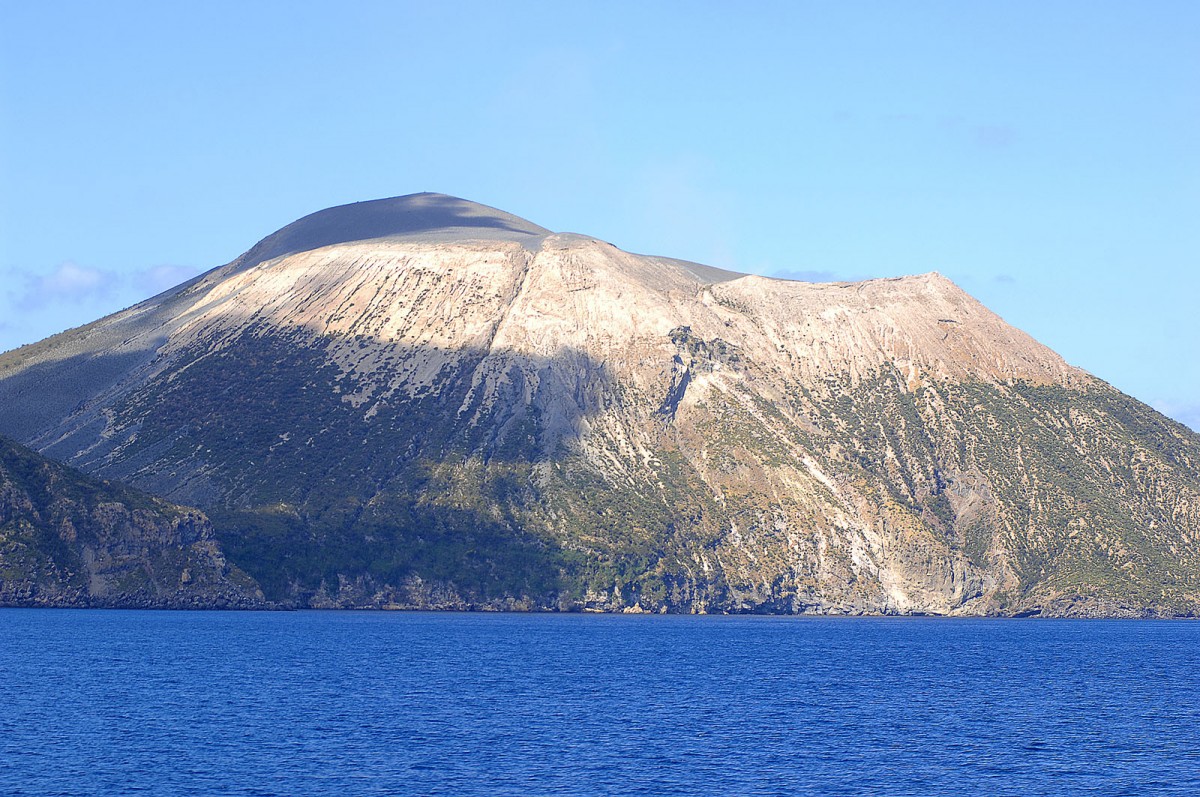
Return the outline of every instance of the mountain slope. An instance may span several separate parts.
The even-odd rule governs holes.
[[[231,607],[265,606],[261,593],[244,573],[228,564],[215,541],[210,524],[201,513],[178,507],[118,485],[97,482],[6,440],[0,438],[0,606]]]
[[[1200,591],[1200,438],[1067,363],[936,274],[857,283],[810,284],[739,275],[670,259],[633,255],[586,236],[556,234],[496,210],[440,195],[416,195],[321,211],[270,236],[236,261],[122,313],[0,357],[0,430],[71,464],[207,510],[230,557],[258,579],[270,597],[313,605],[602,608],[612,610],[1128,614],[1195,612]]]

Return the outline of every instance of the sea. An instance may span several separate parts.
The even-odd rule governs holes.
[[[0,611],[0,795],[1200,795],[1200,622],[1148,621],[364,612],[208,612],[4,609]]]

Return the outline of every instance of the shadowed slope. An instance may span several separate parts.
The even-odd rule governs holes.
[[[633,255],[585,235],[555,234],[498,211],[440,195],[416,195],[325,210],[274,233],[236,262],[108,319],[0,357],[0,429],[92,473],[119,478],[212,513],[227,551],[275,597],[313,606],[474,606],[698,611],[1150,614],[1194,612],[1200,592],[1200,438],[1068,364],[937,274],[853,283],[814,284],[740,275],[664,258]]]
[[[194,510],[176,506],[117,484],[98,481],[0,438],[0,606],[79,606],[195,608],[216,606],[252,608],[265,606],[262,596],[247,574],[227,564],[206,517]]]

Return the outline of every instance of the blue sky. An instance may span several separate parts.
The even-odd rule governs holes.
[[[555,230],[589,233],[631,251],[675,256],[744,271],[815,279],[860,278],[940,270],[1009,321],[1115,386],[1200,430],[1200,46],[1200,2],[897,2],[671,3],[458,3],[340,2],[71,3],[0,0],[0,351],[91,320],[231,259],[272,230],[323,206],[429,190],[454,194],[505,209]]]

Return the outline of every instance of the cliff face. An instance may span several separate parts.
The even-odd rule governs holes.
[[[195,608],[217,607],[248,608],[266,605],[261,592],[246,574],[226,562],[206,517],[197,511],[177,507],[126,488],[93,480],[0,438],[0,606]]]
[[[1,430],[92,473],[117,478],[210,513],[229,557],[257,578],[269,597],[320,606],[540,607],[689,611],[1167,614],[1196,612],[1200,591],[1200,437],[1065,362],[936,274],[847,284],[807,284],[740,275],[670,259],[632,255],[584,235],[556,234],[498,211],[440,195],[419,195],[322,211],[279,231],[230,264],[120,314],[0,357]]]

